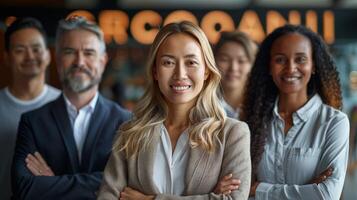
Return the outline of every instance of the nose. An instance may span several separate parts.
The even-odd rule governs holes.
[[[230,63],[230,67],[232,71],[238,71],[240,69],[239,62],[238,60],[234,59],[232,59]]]
[[[31,59],[29,60],[34,59],[34,53],[32,49],[28,48],[26,51],[26,55],[27,59]]]
[[[75,63],[76,64],[79,66],[83,66],[85,64],[85,60],[84,56],[82,52],[78,52],[76,56]]]
[[[187,70],[185,65],[184,62],[178,62],[178,64],[176,64],[174,74],[174,78],[179,80],[181,79],[185,79],[187,76]]]
[[[294,73],[297,68],[297,66],[295,62],[293,61],[295,60],[291,60],[287,62],[286,66],[286,70],[288,70],[288,72],[292,73],[293,71]]]

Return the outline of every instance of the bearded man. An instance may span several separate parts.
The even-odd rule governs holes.
[[[98,86],[107,62],[103,33],[98,26],[80,17],[73,17],[59,22],[56,37],[56,63],[63,90],[63,94],[56,100],[40,108],[22,115],[19,126],[14,158],[12,166],[12,188],[15,199],[96,199],[96,193],[102,179],[103,171],[111,151],[113,138],[119,126],[130,117],[129,112],[101,96],[98,92]]]

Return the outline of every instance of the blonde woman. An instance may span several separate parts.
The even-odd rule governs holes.
[[[103,180],[98,199],[121,199],[125,200],[158,199],[247,199],[250,186],[251,168],[249,147],[250,143],[250,135],[248,127],[245,123],[226,117],[217,95],[220,79],[220,74],[216,66],[210,45],[202,30],[197,26],[188,22],[182,22],[167,25],[157,35],[152,45],[149,56],[147,71],[148,88],[134,111],[134,118],[119,129],[120,135],[114,145],[114,149],[105,169]]]

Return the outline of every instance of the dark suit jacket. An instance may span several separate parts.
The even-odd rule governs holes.
[[[58,99],[45,105],[40,108],[22,115],[19,126],[14,157],[12,167],[12,188],[15,199],[48,199],[52,200],[59,199],[95,199],[98,188],[102,179],[103,171],[111,151],[112,145],[116,131],[120,125],[130,117],[130,113],[112,102],[99,95],[95,110],[92,116],[82,153],[82,161],[79,160],[72,127],[69,120],[64,98],[62,94]],[[33,154],[37,150],[44,158],[54,173],[55,177],[35,176],[27,169],[25,159],[29,153]]]

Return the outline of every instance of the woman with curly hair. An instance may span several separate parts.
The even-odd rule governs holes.
[[[105,169],[103,180],[98,199],[144,200],[149,199],[203,199],[248,199],[250,184],[251,164],[249,147],[250,143],[250,135],[248,127],[245,123],[226,117],[223,109],[220,104],[217,92],[220,81],[220,73],[216,66],[210,45],[202,30],[198,26],[188,22],[168,24],[160,30],[155,39],[150,50],[147,71],[148,87],[144,95],[133,112],[133,119],[120,127],[118,139],[114,142],[114,149]]]
[[[252,67],[257,49],[257,45],[243,32],[233,31],[235,32],[222,32],[220,39],[216,45],[215,44],[214,52],[217,65],[220,70],[222,74],[222,78],[221,82],[224,96],[222,103],[228,117],[230,117],[238,119],[243,99],[244,90],[249,73]]]
[[[252,184],[250,195],[257,199],[339,199],[342,191],[346,170],[348,155],[349,122],[347,116],[340,111],[342,105],[341,91],[337,69],[325,43],[318,35],[303,26],[286,25],[275,30],[263,41],[259,50],[247,85],[243,111],[243,120],[247,122],[251,131],[251,151],[253,171]]]

